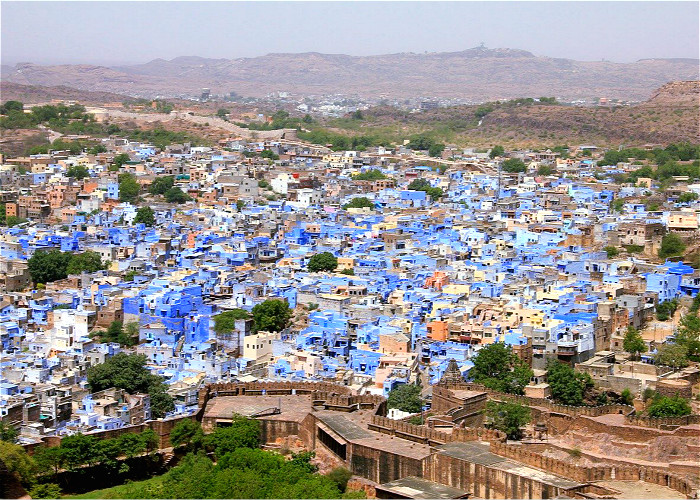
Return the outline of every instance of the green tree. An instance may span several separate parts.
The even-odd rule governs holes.
[[[36,449],[34,457],[38,471],[44,475],[52,474],[56,478],[59,472],[63,466],[65,461],[65,450],[60,447],[40,447]]]
[[[0,440],[0,462],[4,462],[10,474],[14,475],[25,487],[29,487],[34,484],[36,476],[36,465],[34,461],[25,451],[21,446]]]
[[[489,158],[494,159],[497,157],[503,157],[505,153],[505,151],[504,147],[500,145],[495,145],[497,146],[492,147],[489,153]]]
[[[691,407],[685,399],[677,395],[672,397],[660,396],[654,399],[647,411],[648,415],[652,417],[670,417],[683,416],[691,414]]]
[[[103,145],[102,144],[98,144],[89,149],[89,154],[96,155],[98,154],[107,152],[107,148]]]
[[[672,367],[674,369],[684,368],[684,367],[688,366],[688,349],[685,345],[665,343],[659,348],[655,357],[655,364],[659,365]]]
[[[136,216],[134,219],[134,224],[142,223],[150,227],[154,226],[156,223],[155,213],[153,209],[149,206],[141,207],[137,210]]]
[[[118,168],[121,168],[123,164],[124,164],[130,161],[130,156],[126,153],[123,153],[116,155],[113,160],[113,164]]]
[[[92,273],[101,270],[105,268],[105,263],[102,262],[100,254],[93,251],[86,251],[86,252],[75,254],[69,254],[70,258],[65,272],[69,275],[80,274],[84,272]]]
[[[510,173],[523,173],[527,171],[527,167],[523,161],[517,158],[510,158],[502,162],[502,167],[503,171]]]
[[[123,389],[130,394],[143,393],[148,393],[151,399],[151,413],[156,418],[161,418],[165,413],[175,408],[171,396],[167,394],[162,378],[151,373],[145,366],[147,359],[145,355],[119,353],[103,363],[87,368],[87,380],[91,391],[95,392],[113,387]]]
[[[612,209],[617,212],[620,213],[622,212],[625,201],[624,199],[616,198],[612,203]]]
[[[155,195],[163,195],[169,190],[173,187],[175,180],[175,176],[161,176],[154,179],[149,188],[149,193]]]
[[[122,338],[123,334],[123,322],[115,320],[110,324],[106,333],[106,338],[111,342],[118,342]]]
[[[242,200],[237,200],[236,203],[237,212],[239,212],[240,213],[245,205],[245,202]]]
[[[440,157],[445,148],[445,144],[437,143],[433,143],[435,144],[431,144],[428,150],[428,154],[432,157]]]
[[[634,398],[630,390],[631,389],[625,388],[621,393],[620,401],[621,399],[622,404],[631,405],[633,404],[633,402]]]
[[[355,274],[353,269],[351,268],[347,268],[340,271],[340,274],[348,275],[350,276],[354,276]]]
[[[158,449],[160,443],[160,439],[158,435],[152,429],[148,428],[138,434],[143,444],[143,447],[146,453],[150,453],[153,451]]]
[[[628,326],[626,333],[623,339],[623,349],[632,355],[633,359],[638,359],[639,354],[647,351],[647,347],[639,331],[632,326]]]
[[[348,210],[346,209],[353,208],[369,208],[374,210],[375,206],[372,201],[365,197],[359,197],[351,199],[351,201],[343,206],[343,209]]]
[[[131,203],[135,202],[140,192],[140,186],[133,174],[125,173],[119,175],[118,179],[119,187],[119,200],[123,202],[127,202]]]
[[[227,109],[223,108],[219,108],[217,111],[217,117],[221,118],[222,119],[226,119],[228,114],[229,113]]]
[[[554,168],[548,165],[539,165],[537,170],[537,174],[543,176],[548,176],[553,175],[556,171]]]
[[[390,391],[387,400],[387,405],[390,409],[395,408],[401,411],[412,413],[417,413],[422,411],[423,404],[423,400],[421,396],[421,386],[414,384],[401,384]]]
[[[517,394],[524,394],[524,388],[529,382],[533,374],[532,370],[514,354],[511,347],[499,342],[482,346],[473,360],[474,365],[470,371],[470,376],[474,382],[482,384],[496,391]]]
[[[675,313],[677,309],[678,305],[677,299],[672,299],[659,303],[656,308],[657,314],[657,319],[660,321],[666,321],[672,317]]]
[[[507,434],[508,439],[521,439],[522,435],[522,427],[531,421],[531,413],[530,408],[519,403],[505,402],[495,402],[491,401],[487,403],[486,414],[491,421],[491,427],[499,430]]]
[[[694,192],[683,192],[679,197],[677,201],[680,203],[688,203],[694,201],[698,199],[698,194]]]
[[[583,404],[586,394],[594,385],[590,375],[584,373],[576,372],[571,366],[552,359],[547,366],[547,380],[550,386],[552,397],[556,402],[567,405],[578,406]]]
[[[57,499],[62,497],[62,491],[58,484],[52,483],[44,483],[42,484],[37,484],[32,487],[29,492],[29,496],[34,499]]]
[[[362,172],[353,176],[353,180],[363,181],[366,180],[379,180],[386,179],[387,176],[377,169],[372,169]]]
[[[326,476],[334,482],[335,482],[341,492],[345,492],[347,487],[348,482],[353,475],[351,471],[344,467],[336,467],[329,472]]]
[[[255,324],[256,330],[261,331],[278,332],[286,328],[292,313],[286,301],[275,299],[270,299],[253,307],[252,314]]]
[[[186,418],[177,423],[173,428],[170,434],[170,441],[172,446],[176,448],[182,446],[189,451],[195,451],[203,447],[204,443],[204,435],[200,424],[199,423],[188,418]]]
[[[0,421],[0,441],[8,442],[13,444],[17,442],[18,434],[14,426],[5,423]]]
[[[274,161],[279,159],[279,155],[270,150],[263,150],[260,155],[263,158],[269,159]]]
[[[687,355],[690,357],[696,357],[700,356],[700,318],[695,313],[691,313],[683,316],[681,319],[678,331],[676,335],[676,343],[683,346],[687,349]]]
[[[227,453],[233,452],[239,448],[256,448],[260,446],[261,432],[260,421],[239,415],[234,413],[230,426],[216,429],[216,431],[205,438],[205,446],[209,449],[213,450],[217,458],[221,458]]]
[[[7,226],[9,227],[13,227],[19,224],[23,223],[28,222],[27,219],[21,218],[14,216],[7,216],[5,220]]]
[[[607,253],[607,258],[612,258],[618,255],[619,253],[618,249],[614,246],[607,246],[602,249]]]
[[[138,322],[130,322],[126,324],[121,337],[119,339],[120,344],[128,346],[132,346],[138,343],[140,330],[140,326]]]
[[[682,239],[677,235],[673,233],[669,233],[664,235],[661,242],[661,247],[658,253],[660,258],[665,258],[669,257],[682,255],[685,250],[686,246]]]
[[[138,272],[134,270],[130,270],[124,274],[124,278],[123,278],[125,282],[131,282],[135,279],[134,278],[138,273]]]
[[[251,314],[247,311],[243,309],[234,309],[232,310],[223,312],[213,317],[214,323],[214,331],[218,334],[223,334],[232,332],[235,328],[235,321],[251,318]]]
[[[23,112],[23,103],[19,101],[10,100],[0,105],[0,114],[6,115],[13,111],[19,112]]]
[[[68,266],[71,259],[71,254],[62,252],[58,250],[53,250],[49,251],[37,251],[28,261],[28,269],[34,283],[47,283],[66,278]]]
[[[185,193],[178,187],[173,187],[166,192],[164,196],[166,201],[169,203],[176,203],[180,204],[191,200],[192,198]]]
[[[85,166],[81,165],[75,165],[68,168],[67,172],[67,176],[81,180],[90,176],[90,174],[88,170]]]
[[[331,271],[335,270],[338,264],[338,259],[332,253],[328,252],[321,252],[323,253],[316,254],[311,257],[307,265],[307,270],[310,272]]]
[[[85,464],[90,465],[96,465],[100,460],[100,456],[98,446],[98,439],[94,436],[88,436],[81,433],[77,433],[63,438],[60,445],[63,450],[65,464],[70,470],[74,470]]]

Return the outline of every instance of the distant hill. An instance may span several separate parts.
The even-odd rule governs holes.
[[[157,59],[145,64],[114,67],[87,65],[42,66],[29,63],[18,64],[11,70],[3,66],[2,77],[4,81],[28,85],[54,86],[64,85],[83,90],[110,92],[142,97],[181,97],[198,95],[203,87],[211,88],[214,93],[236,92],[241,95],[260,96],[277,91],[286,91],[298,94],[352,94],[368,97],[406,98],[419,96],[436,97],[459,97],[476,101],[507,99],[525,96],[554,96],[569,100],[583,98],[607,97],[612,99],[643,100],[655,89],[670,81],[699,79],[698,61],[690,59],[646,59],[631,63],[589,62],[537,56],[524,50],[473,48],[459,52],[418,54],[405,53],[358,57],[339,54],[306,53],[298,54],[269,54],[261,57],[237,59],[211,59],[199,57],[180,57],[170,60]]]
[[[102,104],[110,102],[121,102],[133,100],[131,97],[108,92],[94,92],[73,88],[66,86],[57,86],[49,87],[25,85],[4,81],[0,83],[0,96],[2,101],[15,100],[30,104],[40,103],[50,101],[54,99],[79,101],[84,104]]]
[[[510,147],[523,146],[541,147],[568,144],[594,143],[599,146],[642,145],[647,143],[662,144],[686,141],[700,145],[700,81],[685,81],[669,83],[654,91],[650,100],[631,106],[605,107],[583,107],[542,104],[518,105],[510,103],[493,104],[488,106],[460,106],[435,109],[419,113],[410,113],[384,106],[363,111],[364,120],[341,119],[329,121],[328,126],[334,127],[335,131],[350,134],[388,135],[394,139],[404,139],[416,133],[428,133],[439,141],[461,145],[487,146],[499,143]],[[401,137],[396,137],[396,130],[401,130]],[[490,109],[482,116],[484,108]]]

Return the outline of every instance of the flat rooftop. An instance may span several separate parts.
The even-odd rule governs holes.
[[[409,476],[401,479],[379,485],[377,488],[384,491],[395,494],[399,497],[403,497],[417,499],[451,499],[466,498],[469,494],[469,492],[452,487],[437,483],[421,478]]]
[[[291,421],[301,422],[312,410],[312,400],[310,395],[283,395],[281,396],[220,396],[210,399],[206,406],[204,418],[223,419],[231,419],[234,413],[245,416],[252,417],[271,409],[279,407],[282,413],[275,415],[265,415],[264,419]]]
[[[455,390],[451,390],[455,397],[459,398],[464,400],[487,394],[483,391],[477,391],[457,389]]]
[[[560,477],[525,465],[519,462],[492,453],[488,443],[472,442],[463,443],[453,442],[438,447],[441,453],[473,463],[479,464],[512,473],[522,477],[531,478],[549,485],[566,490],[583,486],[583,484]]]

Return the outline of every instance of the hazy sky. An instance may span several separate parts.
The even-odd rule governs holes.
[[[145,62],[157,58],[169,59],[184,55],[224,58],[252,57],[274,52],[313,52],[365,55],[401,52],[426,52],[457,51],[483,44],[490,48],[501,47],[525,49],[537,55],[586,60],[632,61],[643,58],[699,57],[699,5],[698,1],[670,2],[623,1],[619,2],[263,2],[23,2],[3,0],[0,4],[1,16],[2,64],[14,64],[18,62],[115,64]]]

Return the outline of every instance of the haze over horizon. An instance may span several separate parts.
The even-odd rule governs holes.
[[[698,2],[362,2],[358,3],[342,2],[2,2],[2,65],[13,65],[23,62],[38,64],[92,64],[110,66],[146,63],[155,59],[171,59],[183,56],[232,59],[261,56],[271,53],[299,53],[312,52],[361,56],[397,53],[457,52],[484,44],[488,48],[507,48],[525,50],[541,56],[588,61],[632,62],[641,59],[699,58]],[[80,29],[36,30],[35,26],[69,26],[72,21]],[[105,29],[104,19],[110,19],[109,28]]]

